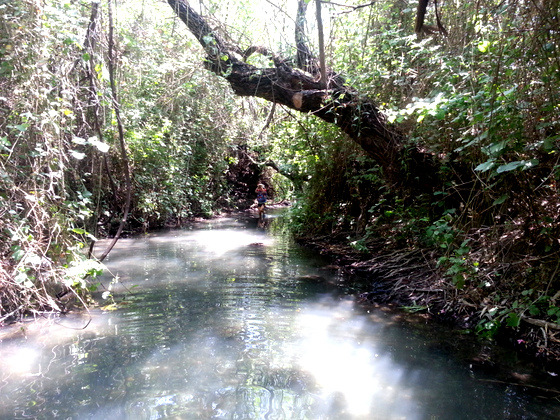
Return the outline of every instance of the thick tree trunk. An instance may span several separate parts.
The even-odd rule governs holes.
[[[259,97],[305,113],[311,113],[328,122],[336,125],[358,144],[382,167],[388,182],[404,186],[405,181],[401,162],[404,150],[402,137],[394,128],[387,124],[385,117],[379,110],[375,103],[345,84],[342,78],[331,71],[327,71],[328,89],[322,87],[319,67],[316,60],[311,55],[304,41],[302,17],[298,16],[296,28],[297,62],[305,71],[292,67],[287,61],[261,47],[251,47],[244,53],[237,47],[227,45],[217,33],[211,29],[204,19],[183,0],[167,0],[171,7],[198,40],[207,53],[205,67],[228,80],[233,90],[237,95]],[[242,61],[255,52],[269,56],[275,64],[275,68],[258,68]],[[412,162],[422,162],[422,166],[431,167],[431,160],[414,150]],[[305,10],[305,1],[299,0],[300,13]]]

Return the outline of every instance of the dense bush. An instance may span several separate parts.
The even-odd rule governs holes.
[[[495,333],[499,324],[517,326],[523,317],[536,316],[558,323],[558,299],[559,226],[558,179],[560,175],[558,160],[559,90],[558,7],[544,9],[516,2],[463,4],[457,9],[446,3],[440,11],[449,34],[416,35],[412,32],[415,6],[411,3],[398,11],[387,2],[378,3],[369,8],[338,16],[333,25],[336,41],[332,43],[332,60],[354,86],[375,99],[384,108],[389,120],[398,124],[410,143],[432,153],[440,163],[441,186],[412,198],[389,185],[377,183],[355,195],[352,190],[355,180],[373,171],[367,166],[353,173],[347,168],[359,167],[360,154],[348,153],[348,147],[340,140],[342,152],[332,148],[331,158],[314,167],[300,215],[302,233],[346,231],[345,238],[365,252],[370,236],[384,235],[396,246],[420,246],[438,250],[438,266],[453,285],[462,290],[459,301],[468,301],[479,309],[481,331]],[[432,9],[426,18],[436,21]],[[332,194],[332,185],[342,193]],[[408,173],[411,178],[424,175]]]
[[[97,287],[91,276],[99,273],[103,266],[88,258],[88,249],[97,236],[114,235],[124,214],[129,214],[124,230],[130,232],[175,223],[195,215],[208,216],[227,203],[228,188],[225,175],[232,146],[241,138],[245,141],[248,124],[231,116],[238,104],[219,81],[199,72],[199,55],[188,40],[179,36],[165,4],[146,5],[135,1],[121,2],[118,8],[87,2],[23,1],[0,2],[1,24],[1,62],[0,177],[0,251],[2,264],[0,274],[0,322],[22,315],[28,311],[61,311],[69,294],[84,299],[86,290]],[[131,184],[127,185],[126,172],[131,173]],[[127,203],[128,189],[131,193],[130,208]]]

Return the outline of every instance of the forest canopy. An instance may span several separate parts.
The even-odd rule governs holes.
[[[345,245],[366,259],[386,250],[421,251],[438,276],[437,288],[454,291],[440,309],[468,313],[469,327],[491,336],[502,327],[515,328],[536,321],[553,335],[560,321],[558,270],[560,266],[558,179],[560,84],[559,1],[485,0],[473,3],[436,3],[399,0],[326,2],[282,1],[193,2],[124,0],[116,2],[14,0],[0,2],[0,55],[0,253],[0,323],[31,312],[63,312],[67,307],[64,296],[83,300],[98,286],[94,278],[104,267],[89,253],[98,237],[117,237],[163,226],[177,226],[194,217],[209,217],[223,210],[242,210],[251,206],[257,181],[264,181],[277,199],[293,201],[293,233],[301,238],[323,235]]]

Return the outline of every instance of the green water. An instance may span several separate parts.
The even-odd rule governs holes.
[[[84,330],[88,315],[64,317],[56,323],[29,324],[25,334],[13,329],[0,342],[0,419],[271,419],[554,419],[560,415],[560,401],[472,370],[472,366],[449,353],[446,343],[434,343],[433,336],[381,310],[368,313],[354,306],[353,299],[334,286],[346,279],[323,268],[328,262],[290,242],[279,225],[260,230],[251,218],[241,217],[202,222],[190,229],[167,231],[119,241],[107,262],[108,270],[121,281],[113,287],[116,296],[127,300],[117,311],[92,310],[92,320]],[[108,274],[102,281],[108,287],[112,278]],[[323,276],[327,283],[317,283],[316,276]]]

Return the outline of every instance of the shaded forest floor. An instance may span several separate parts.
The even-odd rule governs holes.
[[[435,322],[441,323],[456,329],[459,334],[466,333],[473,335],[479,319],[480,308],[465,299],[469,292],[467,288],[459,290],[444,278],[436,266],[436,257],[423,250],[413,249],[387,250],[381,239],[367,254],[358,252],[348,244],[347,235],[342,234],[337,236],[305,237],[296,238],[300,244],[315,250],[331,260],[333,269],[339,270],[353,279],[359,303],[365,307],[383,305],[395,306],[407,312],[418,314]],[[541,328],[522,322],[518,328],[502,327],[494,338],[495,342],[506,348],[514,349],[518,354],[538,368],[548,372],[551,377],[560,379],[560,343],[553,334],[543,337],[546,332]],[[483,369],[491,369],[495,363],[491,356],[482,356],[477,362]]]

